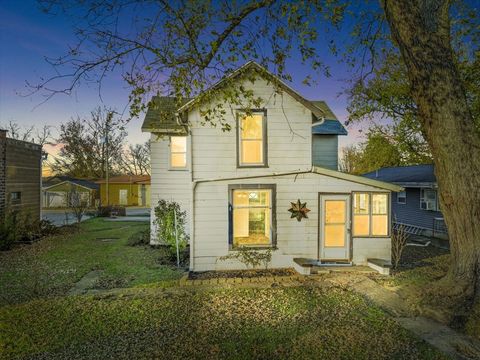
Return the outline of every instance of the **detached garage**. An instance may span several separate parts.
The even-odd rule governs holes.
[[[99,185],[89,180],[73,178],[62,176],[56,176],[46,180],[43,185],[43,208],[63,208],[67,207],[67,203],[68,193],[74,190],[80,193],[82,198],[87,201],[89,207],[94,207],[98,205],[97,202],[99,190]]]

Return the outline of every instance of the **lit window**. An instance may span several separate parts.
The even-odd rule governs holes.
[[[233,190],[232,199],[233,197],[233,247],[244,246],[268,246],[272,244],[272,190],[260,189],[251,190],[246,189]]]
[[[172,136],[170,139],[170,167],[173,169],[185,169],[187,162],[187,138],[184,136]]]
[[[259,113],[254,113],[250,115],[241,116],[239,119],[239,130],[238,128],[239,136],[239,166],[263,166],[266,164],[265,151],[264,125],[265,127],[263,114]]]
[[[402,204],[406,204],[406,191],[402,191],[397,193],[397,203]]]
[[[420,208],[424,210],[438,211],[437,202],[437,194],[436,190],[430,189],[420,189]]]
[[[354,193],[353,198],[353,236],[388,236],[389,230],[389,222],[388,213],[389,209],[388,200],[388,194],[364,193]]]
[[[370,198],[368,193],[354,193],[354,213],[353,232],[355,236],[368,236],[370,232],[370,226],[369,222],[370,212]]]
[[[388,236],[388,194],[372,194],[372,210],[371,227],[373,236]]]

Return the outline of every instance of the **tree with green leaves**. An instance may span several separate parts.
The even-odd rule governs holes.
[[[397,145],[394,143],[380,131],[373,129],[367,135],[367,139],[365,142],[358,145],[352,145],[342,150],[341,167],[342,171],[358,175],[373,171],[380,168],[386,167],[407,165],[409,163],[402,158],[402,154]]]
[[[442,0],[383,0],[368,3],[344,0],[284,1],[267,0],[217,1],[188,0],[175,2],[163,0],[152,2],[136,0],[107,1],[41,0],[46,12],[60,12],[75,17],[79,42],[64,56],[50,61],[59,73],[35,86],[34,91],[46,91],[50,97],[59,92],[69,93],[83,81],[101,82],[110,71],[120,70],[131,90],[131,113],[136,116],[147,106],[151,93],[173,94],[180,104],[187,98],[198,95],[224,75],[232,72],[240,63],[253,59],[274,72],[285,81],[291,80],[287,65],[292,56],[313,71],[303,81],[311,84],[315,72],[330,72],[323,59],[326,49],[344,56],[345,61],[355,66],[352,76],[359,82],[368,82],[385,63],[397,59],[405,76],[402,80],[415,116],[407,118],[409,131],[419,131],[432,157],[440,192],[440,201],[449,233],[453,261],[444,291],[457,291],[464,298],[480,299],[480,137],[473,113],[477,103],[472,97],[478,87],[478,70],[462,71],[464,63],[476,62],[474,54],[478,51],[479,27],[478,10],[469,11],[466,2]],[[216,94],[223,102],[251,106],[259,101],[239,85],[227,84]],[[337,42],[338,29],[342,27],[353,28],[351,45],[345,48]],[[209,123],[222,124],[222,114],[227,110],[219,107],[202,114]],[[465,52],[460,60],[452,39],[463,44]],[[474,29],[452,38],[454,30]],[[380,109],[381,115],[390,116],[389,107]],[[67,87],[62,86],[66,78],[72,80]],[[474,80],[466,83],[465,76]]]

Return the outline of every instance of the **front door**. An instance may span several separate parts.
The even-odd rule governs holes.
[[[122,205],[127,205],[128,203],[128,190],[126,189],[120,189],[119,192],[119,204]]]
[[[326,260],[348,260],[350,255],[349,253],[350,243],[350,195],[320,195],[320,221],[319,258]]]

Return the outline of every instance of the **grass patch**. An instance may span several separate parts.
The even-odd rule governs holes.
[[[72,286],[86,274],[93,270],[103,270],[102,276],[94,287],[107,288],[137,286],[159,281],[181,278],[182,273],[162,262],[164,255],[157,249],[142,246],[132,247],[127,245],[128,238],[136,233],[147,230],[150,224],[130,222],[108,222],[100,218],[83,221],[78,231],[70,234],[63,234],[44,239],[31,245],[18,247],[10,251],[0,253],[0,305],[19,303],[39,298],[65,295]]]
[[[107,297],[81,296],[38,300],[23,304],[7,306],[0,309],[3,326],[0,333],[1,357],[11,358],[31,356],[42,359],[73,358],[103,359],[108,358],[217,359],[259,359],[278,358],[301,359],[325,358],[354,359],[443,359],[441,355],[426,344],[414,338],[378,309],[368,304],[360,297],[337,287],[320,288],[304,286],[295,288],[242,289],[220,290],[206,292],[162,291],[157,289],[125,290],[124,294]]]

